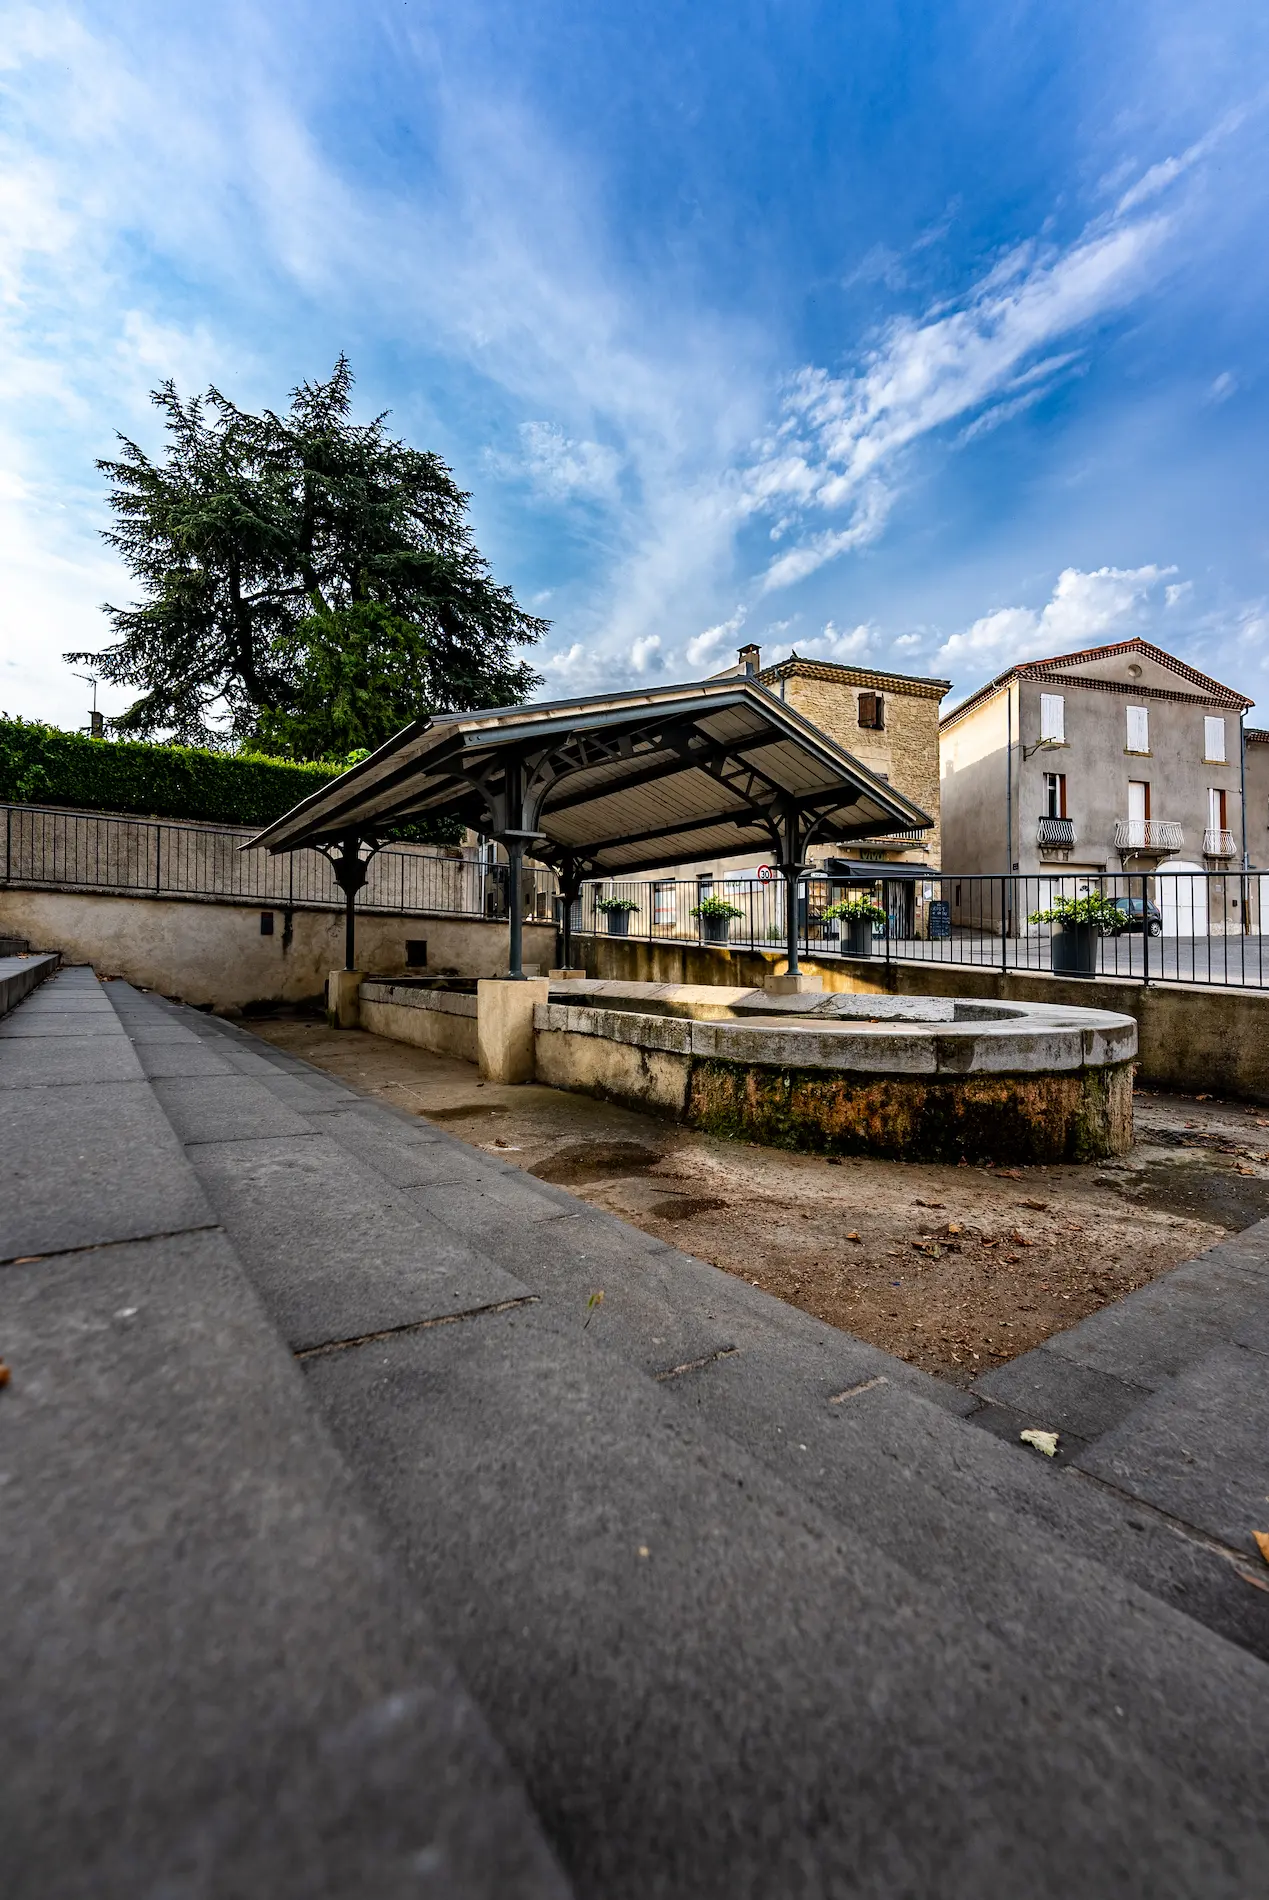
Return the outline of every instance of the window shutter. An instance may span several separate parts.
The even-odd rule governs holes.
[[[884,730],[884,696],[878,692],[874,697],[874,726],[876,730]]]
[[[1126,709],[1126,749],[1133,752],[1149,752],[1148,710],[1146,707],[1129,705]]]
[[[877,695],[872,692],[861,692],[859,696],[858,715],[858,724],[861,729],[874,729],[877,724],[876,708],[877,704]]]
[[[1206,716],[1204,721],[1205,735],[1204,757],[1208,762],[1226,762],[1225,737],[1225,720],[1221,717]]]
[[[1060,742],[1064,742],[1064,695],[1041,694],[1041,738]]]

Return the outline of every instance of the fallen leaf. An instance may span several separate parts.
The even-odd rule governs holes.
[[[1013,1169],[999,1169],[995,1171],[999,1178],[1020,1179],[1022,1178],[1019,1170]]]
[[[584,1324],[583,1331],[588,1327],[595,1310],[601,1305],[604,1299],[604,1290],[598,1290],[592,1293],[587,1302],[588,1316]]]
[[[961,1223],[954,1221],[947,1222],[947,1232],[949,1236],[958,1234],[962,1232],[962,1227]]]
[[[860,1242],[861,1238],[860,1234],[856,1231],[852,1230],[846,1234],[845,1238],[849,1241]]]
[[[1269,1533],[1253,1530],[1252,1535],[1262,1556],[1267,1564],[1269,1564]]]
[[[1039,1211],[1048,1211],[1051,1205],[1050,1203],[1044,1201],[1032,1199],[1019,1201],[1016,1205],[1029,1209]]]
[[[1020,1435],[1021,1441],[1032,1446],[1046,1456],[1051,1458],[1055,1456],[1058,1446],[1059,1433],[1035,1428],[1023,1429]]]
[[[1193,1098],[1197,1101],[1207,1101],[1212,1099],[1211,1094],[1198,1094]]]
[[[1015,1245],[1020,1245],[1025,1247],[1029,1247],[1035,1244],[1032,1240],[1028,1239],[1021,1231],[1015,1230],[1012,1235],[1012,1239]]]
[[[0,1361],[0,1387],[6,1386],[9,1382],[11,1376],[9,1367]],[[1269,1552],[1265,1552],[1268,1558]]]
[[[914,1205],[919,1207],[937,1209],[941,1209],[945,1207],[946,1203],[923,1200],[917,1197],[914,1201]]]

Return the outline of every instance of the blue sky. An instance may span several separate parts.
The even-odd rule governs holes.
[[[780,1],[377,3],[10,5],[0,3],[0,708],[76,725],[86,700],[60,653],[107,639],[99,602],[129,594],[98,533],[106,518],[94,462],[119,430],[156,442],[146,391],[162,376],[272,405],[348,351],[366,412],[390,407],[400,433],[443,454],[472,495],[476,532],[498,575],[554,626],[536,659],[553,693],[697,676],[729,662],[739,642],[949,676],[963,692],[1014,659],[1141,632],[1258,697],[1269,724],[1269,325],[1269,9],[1240,0]]]

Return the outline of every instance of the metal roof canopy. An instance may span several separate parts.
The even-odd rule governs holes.
[[[511,975],[521,975],[522,896],[518,868],[525,849],[560,873],[566,919],[584,876],[623,876],[697,860],[773,848],[789,889],[789,972],[797,971],[796,882],[811,840],[851,841],[931,826],[931,818],[767,690],[744,676],[489,711],[439,714],[410,725],[365,760],[302,802],[252,841],[275,854],[311,846],[329,855],[349,906],[349,968],[352,907],[370,853],[392,827],[434,814],[450,815],[504,843],[511,865]]]

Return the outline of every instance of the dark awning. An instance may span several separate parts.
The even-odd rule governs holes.
[[[584,867],[592,874],[621,875],[771,847],[774,828],[795,825],[801,841],[843,842],[931,827],[932,819],[751,678],[730,678],[483,712],[440,714],[409,726],[365,760],[309,797],[252,841],[278,853],[358,835],[369,839],[431,813],[455,816],[475,830],[522,842],[531,855],[547,863]]]

